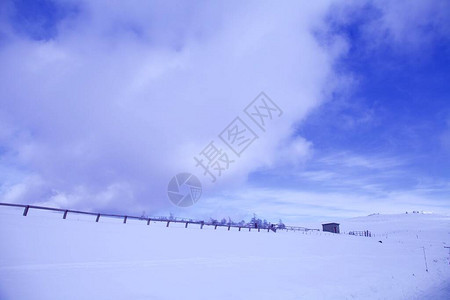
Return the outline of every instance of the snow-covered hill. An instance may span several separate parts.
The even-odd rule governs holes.
[[[164,224],[130,221],[124,225],[120,219],[104,218],[98,223],[90,216],[69,215],[64,221],[60,214],[30,210],[28,217],[23,217],[21,209],[0,207],[0,299],[212,299],[450,299],[450,274],[449,249],[443,248],[450,245],[450,217],[420,214],[379,215],[350,219],[341,223],[341,231],[369,230],[377,235],[371,238],[318,232],[256,232],[192,227],[186,228],[181,224],[166,228]]]

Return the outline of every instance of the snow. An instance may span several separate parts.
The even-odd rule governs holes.
[[[172,224],[167,229],[164,223],[151,223],[148,227],[144,221],[130,220],[125,225],[121,219],[101,217],[99,223],[95,223],[95,216],[83,216],[71,214],[63,221],[61,213],[30,210],[28,216],[22,216],[22,209],[0,207],[0,299],[450,299],[450,280],[449,249],[443,248],[450,245],[450,217],[431,214],[376,215],[341,221],[341,231],[370,230],[375,237],[364,237],[318,232],[264,232],[219,228],[191,226],[186,229],[183,224]],[[428,269],[427,273],[422,246],[425,248]]]

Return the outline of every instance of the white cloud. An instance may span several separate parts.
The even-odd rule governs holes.
[[[367,155],[365,156],[347,152],[337,152],[339,153],[332,154],[319,159],[318,162],[324,164],[350,168],[357,167],[369,169],[389,169],[407,164],[407,163],[404,157],[398,157],[400,156],[393,157],[385,156],[385,154],[377,155]]]
[[[250,172],[262,166],[276,164],[279,143],[289,139],[292,124],[302,118],[322,101],[327,89],[333,85],[332,63],[340,51],[330,51],[318,45],[312,32],[321,22],[329,7],[328,2],[301,4],[276,4],[255,2],[244,5],[229,3],[216,6],[209,4],[119,2],[85,1],[79,7],[79,13],[62,20],[57,27],[58,35],[48,41],[30,39],[9,30],[9,41],[0,48],[0,79],[2,124],[15,130],[2,133],[2,143],[7,146],[4,163],[11,169],[21,168],[23,179],[9,185],[18,184],[35,193],[25,193],[14,198],[16,202],[36,202],[84,208],[143,210],[155,210],[169,205],[164,191],[170,177],[181,171],[198,172],[192,158],[212,140],[217,140],[218,133],[261,91],[265,91],[285,112],[283,116],[253,145],[218,184],[207,187],[212,195],[215,190],[224,190],[242,183]],[[296,161],[307,155],[310,147],[307,141],[297,138],[284,150],[291,160]],[[32,173],[41,180],[30,182],[25,180]]]

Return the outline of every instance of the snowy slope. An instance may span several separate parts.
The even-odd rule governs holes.
[[[63,220],[60,213],[43,212],[32,210],[23,218],[21,209],[0,207],[0,299],[450,299],[450,270],[448,249],[443,246],[450,246],[450,218],[433,215],[381,215],[350,219],[340,225],[343,230],[370,230],[378,235],[371,238],[315,232],[307,234],[299,232],[254,232],[220,229],[174,226],[166,228],[165,224],[130,221],[124,225],[120,219],[104,218],[98,223],[90,216],[69,215],[67,220]],[[426,271],[423,248],[425,247],[428,267]]]

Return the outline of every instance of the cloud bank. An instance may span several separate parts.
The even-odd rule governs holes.
[[[337,45],[326,49],[318,44],[313,32],[321,28],[330,3],[286,4],[260,2],[212,4],[208,2],[164,2],[56,1],[45,12],[35,7],[34,19],[23,25],[24,13],[13,1],[3,5],[4,26],[0,51],[1,129],[2,198],[8,202],[34,203],[88,209],[146,211],[152,212],[170,205],[165,194],[168,180],[179,171],[197,172],[205,185],[205,196],[232,187],[242,186],[250,172],[261,167],[283,161],[277,153],[281,148],[290,161],[300,159],[308,152],[308,142],[298,138],[291,142],[292,125],[320,103],[337,82],[332,70],[333,59],[343,50]],[[262,91],[266,92],[284,111],[283,117],[272,124],[267,133],[259,132],[260,138],[214,185],[207,184],[208,180],[195,165],[193,158],[231,122]]]

